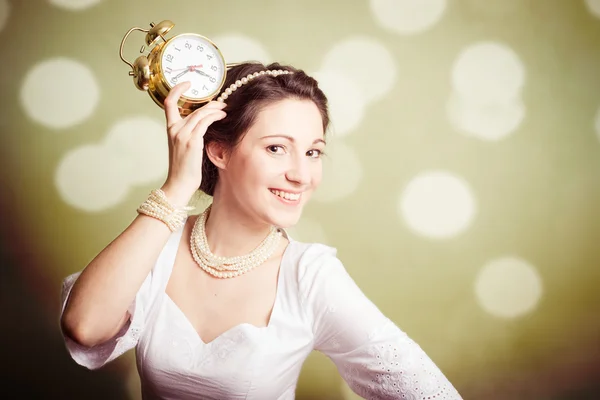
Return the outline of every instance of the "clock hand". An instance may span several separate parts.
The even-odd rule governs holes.
[[[177,79],[184,75],[188,72],[189,72],[189,70],[185,70],[172,78]]]
[[[196,68],[195,72],[197,72],[199,74],[210,78],[210,75],[209,75],[204,72],[200,70],[197,70]]]
[[[187,66],[183,68],[180,68],[176,69],[170,71],[172,72],[179,72],[185,70],[190,70],[190,71],[196,68],[202,68],[203,65],[201,64],[197,65],[193,65]]]

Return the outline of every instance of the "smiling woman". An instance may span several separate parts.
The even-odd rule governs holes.
[[[302,364],[314,349],[330,357],[349,386],[364,398],[391,399],[461,399],[459,394],[425,352],[376,307],[360,290],[337,257],[335,249],[322,244],[297,242],[284,231],[298,222],[304,205],[321,182],[325,134],[329,121],[326,98],[315,80],[300,70],[277,64],[244,63],[229,70],[224,92],[215,100],[182,119],[176,103],[189,85],[177,84],[165,101],[170,164],[167,181],[138,208],[139,216],[82,271],[64,280],[62,326],[68,350],[76,362],[90,369],[99,368],[135,346],[144,399],[293,399]],[[197,188],[214,197],[212,204],[197,217],[188,217],[186,205]]]

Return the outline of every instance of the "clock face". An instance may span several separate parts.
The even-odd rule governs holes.
[[[225,77],[226,66],[218,49],[208,40],[202,36],[191,34],[184,34],[173,38],[164,47],[161,57],[161,66],[162,72],[170,88],[181,82],[190,81],[192,86],[184,93],[185,97],[192,99],[203,99],[215,94],[221,87]]]

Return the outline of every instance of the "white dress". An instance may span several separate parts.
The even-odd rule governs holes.
[[[279,274],[276,298],[268,326],[259,328],[249,324],[238,325],[225,332],[209,343],[203,342],[190,322],[165,292],[184,228],[172,234],[129,309],[131,319],[118,334],[106,343],[90,348],[82,347],[65,336],[66,346],[72,358],[79,364],[90,369],[96,369],[113,360],[129,349],[135,348],[137,365],[144,399],[253,399],[257,400],[294,399],[297,381],[304,361],[312,350],[317,350],[327,355],[336,365],[342,377],[357,394],[366,399],[462,399],[456,390],[420,347],[383,314],[358,288],[336,256],[336,249],[320,244],[306,244],[291,239],[284,253]],[[66,278],[63,284],[63,309],[73,284],[80,273],[76,273]]]

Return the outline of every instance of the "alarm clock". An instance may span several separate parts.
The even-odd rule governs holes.
[[[150,22],[150,29],[145,29],[138,27],[131,28],[123,37],[120,48],[120,56],[122,61],[129,65],[132,69],[128,75],[133,77],[135,87],[142,91],[146,91],[158,106],[164,109],[164,101],[171,89],[179,83],[186,81],[191,83],[189,88],[179,99],[178,106],[182,115],[187,115],[211,100],[219,94],[225,81],[228,69],[237,64],[227,64],[219,48],[209,39],[199,34],[193,33],[183,33],[169,38],[165,37],[174,26],[173,22],[166,20],[156,24]],[[123,57],[123,47],[129,35],[135,31],[146,32],[145,41],[146,45],[141,47],[140,53],[144,53],[147,46],[150,50],[148,55],[139,56],[132,64]]]

